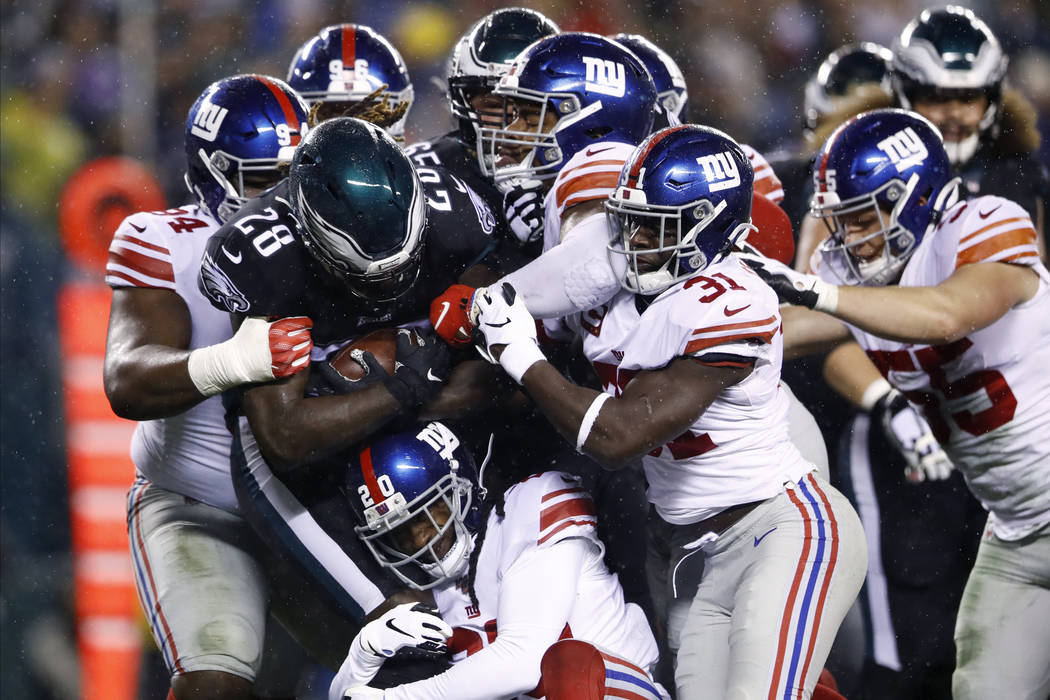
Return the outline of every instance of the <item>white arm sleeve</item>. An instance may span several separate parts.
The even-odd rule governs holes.
[[[599,213],[585,218],[572,228],[563,241],[547,251],[531,262],[499,281],[511,283],[518,294],[523,296],[526,306],[533,317],[538,319],[557,318],[595,307],[611,299],[620,289],[620,280],[626,268],[626,258],[621,255],[611,255],[608,250],[609,234],[605,213]]]
[[[575,601],[578,581],[587,553],[595,545],[583,539],[571,537],[546,547],[529,549],[513,563],[505,575],[500,588],[497,621],[498,636],[495,641],[437,676],[387,690],[384,696],[387,700],[486,700],[511,697],[532,690],[539,682],[542,656],[550,645],[557,641],[567,622]]]

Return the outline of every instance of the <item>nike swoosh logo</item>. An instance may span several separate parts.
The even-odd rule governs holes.
[[[1001,207],[1002,205],[1001,204],[985,212],[978,211],[980,219],[985,219],[987,218]]]
[[[235,256],[228,251],[224,246],[220,246],[223,252],[230,261],[234,264],[239,264],[242,260],[242,255],[243,254],[239,253]]]
[[[406,636],[410,637],[413,636],[408,633],[397,627],[392,619],[386,621],[386,626],[396,632]]]
[[[450,307],[449,302],[445,301],[447,302],[442,302],[442,310],[437,320],[434,325],[436,329],[440,326],[448,311]]]
[[[433,374],[432,369],[428,369],[426,376],[428,380],[435,382],[439,382],[443,381],[440,378]]]
[[[750,307],[750,304],[741,307],[736,309],[730,310],[728,306],[724,308],[724,315],[728,317],[735,315],[745,310]]]
[[[585,154],[588,157],[604,152],[611,150],[614,147],[606,147],[597,149],[593,148],[588,148]]]
[[[146,231],[146,227],[141,227],[132,222],[128,221],[129,225],[134,229],[140,233],[142,233]]]
[[[768,535],[772,532],[778,528],[773,527],[762,535],[762,536],[754,538],[754,546],[757,547],[762,540]]]
[[[497,328],[505,326],[511,322],[509,318],[504,321],[500,323],[486,323],[485,325],[490,327]]]

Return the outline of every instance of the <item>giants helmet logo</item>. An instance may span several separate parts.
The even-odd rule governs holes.
[[[709,191],[714,192],[737,187],[741,184],[741,178],[738,167],[730,151],[696,158],[698,164],[703,168],[708,184]]]
[[[219,130],[229,110],[213,103],[207,97],[202,103],[194,118],[191,128],[192,134],[209,142],[213,142],[217,138]]]
[[[929,153],[921,139],[910,126],[880,141],[877,145],[890,159],[895,164],[898,174],[921,163],[928,157]]]
[[[584,56],[582,58],[585,68],[585,90],[617,97],[623,97],[626,92],[625,68],[623,64],[606,59],[602,59]]]

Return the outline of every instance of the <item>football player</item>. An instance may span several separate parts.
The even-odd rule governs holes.
[[[447,84],[449,108],[455,124],[453,131],[426,141],[417,142],[406,150],[419,168],[425,184],[430,170],[447,171],[479,193],[502,220],[505,211],[510,211],[508,233],[513,233],[513,240],[524,244],[529,240],[533,226],[532,220],[538,216],[536,192],[519,187],[497,188],[490,177],[482,173],[478,161],[478,133],[483,123],[499,125],[503,118],[504,100],[492,94],[501,76],[505,74],[518,54],[535,41],[560,32],[558,26],[544,15],[531,9],[512,7],[496,10],[475,23],[456,44],[447,64]],[[432,197],[441,200],[444,194],[437,192]],[[518,255],[518,265],[525,259]]]
[[[601,393],[573,384],[549,364],[538,347],[532,315],[510,287],[490,288],[481,296],[478,323],[488,352],[524,388],[566,439],[611,469],[641,458],[649,484],[649,497],[659,517],[654,524],[671,544],[670,556],[652,555],[673,596],[679,573],[702,561],[702,578],[683,619],[670,620],[671,634],[679,638],[676,675],[678,698],[795,696],[811,694],[839,624],[861,586],[866,558],[864,539],[857,516],[846,500],[819,475],[788,438],[788,399],[779,386],[782,346],[777,298],[730,250],[750,228],[753,172],[744,152],[732,139],[712,129],[688,125],[658,131],[632,151],[606,209],[617,238],[609,253],[622,258],[621,291],[609,301],[567,319],[605,387]]]
[[[288,73],[288,82],[303,98],[310,107],[310,126],[333,117],[354,116],[381,126],[397,141],[403,142],[405,125],[414,97],[414,90],[403,59],[395,47],[384,37],[365,25],[347,23],[324,28],[301,47],[292,60]]]
[[[824,312],[793,309],[785,313],[785,345],[815,346],[854,338],[875,362],[886,379],[923,411],[949,458],[990,513],[959,611],[955,632],[957,660],[952,682],[953,698],[1044,697],[1050,690],[1050,633],[1042,621],[1050,618],[1050,492],[1044,487],[1050,477],[1050,456],[1044,436],[1050,427],[1050,385],[1043,370],[1050,358],[1050,275],[1040,260],[1031,218],[1019,204],[993,195],[958,202],[958,183],[937,129],[920,115],[888,108],[859,115],[835,131],[819,153],[813,213],[828,223],[830,235],[817,251],[815,277],[767,262],[755,263],[784,301]]]
[[[295,152],[288,179],[249,203],[210,240],[200,270],[200,286],[213,305],[242,319],[293,314],[311,318],[315,360],[322,361],[345,341],[381,327],[426,323],[427,301],[487,253],[487,240],[463,238],[463,218],[491,216],[467,192],[459,193],[453,212],[429,206],[418,175],[396,142],[383,129],[359,119],[344,117],[327,120],[314,127]],[[458,366],[449,379],[449,351],[431,335],[405,330],[398,335],[396,371],[388,375],[369,353],[363,357],[368,376],[356,382],[345,382],[319,395],[306,395],[309,379],[304,373],[272,384],[247,387],[242,393],[234,436],[233,471],[242,509],[270,545],[285,551],[311,578],[317,588],[315,598],[337,612],[334,617],[355,623],[401,588],[375,568],[355,537],[344,508],[337,507],[341,489],[338,474],[326,460],[404,416],[412,417],[433,398],[439,402],[430,409],[447,416],[451,405],[487,406],[489,374],[478,385],[468,368],[485,365],[477,361]],[[328,649],[337,667],[351,639],[342,637]]]
[[[116,231],[110,249],[105,279],[113,289],[104,371],[105,390],[115,414],[139,421],[130,447],[137,474],[128,497],[128,525],[136,584],[145,616],[171,675],[171,696],[180,700],[199,698],[249,698],[261,663],[264,640],[276,627],[266,622],[270,591],[258,540],[240,513],[229,473],[230,436],[224,425],[220,392],[248,383],[269,382],[306,369],[311,347],[308,318],[256,319],[232,334],[227,314],[213,308],[196,287],[197,272],[207,240],[247,199],[278,180],[306,129],[306,107],[284,82],[257,74],[222,79],[205,89],[191,108],[185,129],[186,183],[197,203],[159,212],[141,212],[128,217]],[[254,689],[290,697],[297,681],[293,673],[282,688]]]
[[[329,700],[372,698],[455,698],[462,700],[513,697],[538,697],[601,700],[609,696],[659,700],[668,697],[645,670],[657,661],[656,642],[640,607],[625,601],[619,582],[603,563],[603,544],[596,534],[596,506],[577,478],[554,470],[507,482],[477,474],[472,457],[449,427],[433,421],[420,429],[394,435],[365,446],[348,467],[348,504],[360,524],[357,531],[377,561],[411,587],[432,590],[440,617],[420,606],[402,605],[361,629],[330,689]],[[385,659],[404,645],[451,652],[453,668],[432,678],[378,692],[366,686]]]

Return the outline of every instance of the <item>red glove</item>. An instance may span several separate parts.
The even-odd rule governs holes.
[[[305,316],[284,318],[270,323],[268,333],[272,372],[275,379],[293,375],[309,365],[312,346],[312,320]]]
[[[473,310],[473,300],[476,289],[466,285],[456,284],[451,286],[430,304],[430,321],[438,336],[454,347],[462,347],[471,343],[476,326],[471,317],[477,318]]]

